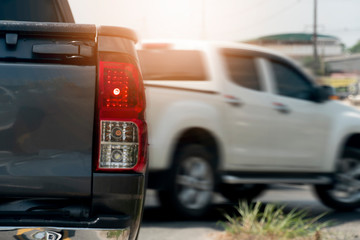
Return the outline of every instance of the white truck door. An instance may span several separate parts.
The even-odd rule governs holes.
[[[275,161],[271,163],[278,167],[291,168],[295,167],[302,168],[313,168],[320,165],[324,154],[326,144],[330,130],[331,122],[331,114],[327,114],[324,104],[313,101],[312,96],[314,89],[314,84],[300,71],[292,65],[280,60],[270,60],[266,60],[269,70],[269,78],[273,84],[272,107],[273,113],[276,113],[276,123],[273,127],[277,132],[272,139],[274,148],[276,155]]]
[[[275,154],[271,139],[273,139],[276,132],[273,128],[277,125],[271,102],[271,96],[268,92],[268,87],[260,70],[262,65],[260,59],[253,56],[249,52],[245,53],[236,49],[225,49],[222,53],[225,65],[225,71],[227,75],[222,83],[223,85],[223,96],[225,103],[224,107],[226,119],[226,133],[227,143],[225,168],[236,171],[250,169],[258,169],[268,163],[270,158]]]

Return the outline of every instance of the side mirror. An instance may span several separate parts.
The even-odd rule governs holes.
[[[322,86],[320,86],[315,88],[314,90],[314,94],[313,96],[315,101],[320,103],[331,99],[337,99],[336,93],[334,88],[330,86],[326,85]]]

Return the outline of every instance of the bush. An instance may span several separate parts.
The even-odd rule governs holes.
[[[326,214],[323,214],[313,218],[309,218],[306,211],[294,209],[287,213],[284,212],[285,205],[280,206],[273,204],[268,204],[264,206],[259,201],[254,204],[249,204],[246,202],[240,202],[236,209],[239,215],[232,217],[225,213],[225,216],[228,222],[220,222],[225,228],[226,234],[230,235],[230,239],[257,239],[255,240],[270,239],[277,240],[284,239],[314,239],[316,240],[321,239],[321,229],[329,225],[329,222],[321,223],[316,222]]]

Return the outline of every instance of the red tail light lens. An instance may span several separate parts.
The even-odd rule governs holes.
[[[96,168],[99,171],[127,171],[129,170],[141,172],[145,169],[146,161],[147,133],[144,118],[145,101],[144,90],[138,71],[137,67],[129,63],[107,62],[100,61],[99,66],[99,83],[98,110],[100,123],[99,142],[99,156]]]
[[[144,102],[143,95],[141,91],[142,87],[139,80],[139,76],[137,68],[133,65],[129,63],[105,62],[100,62],[99,71],[99,87],[100,93],[99,100],[100,108],[105,110],[117,110],[120,108],[127,111],[132,111],[132,113],[141,113],[144,109]]]

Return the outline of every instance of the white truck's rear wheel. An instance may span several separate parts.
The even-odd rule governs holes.
[[[211,155],[204,146],[193,144],[195,145],[187,145],[181,148],[175,159],[171,175],[169,181],[170,181],[169,188],[159,192],[159,197],[163,206],[169,207],[182,217],[200,217],[205,215],[212,201],[212,197],[214,189],[215,181],[213,166],[211,162]]]

